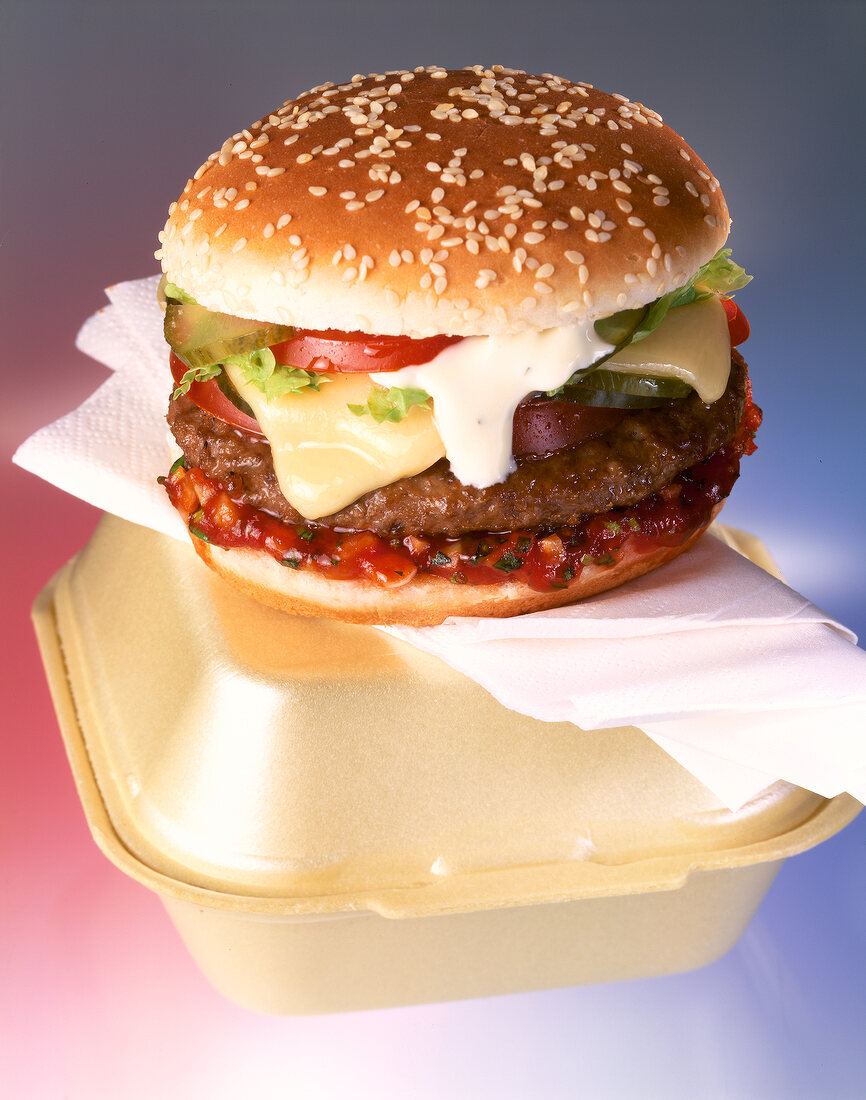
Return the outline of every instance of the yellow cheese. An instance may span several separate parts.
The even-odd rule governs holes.
[[[604,363],[606,369],[661,378],[680,379],[693,387],[706,404],[719,400],[726,388],[730,370],[730,340],[726,314],[719,298],[711,298],[670,310],[660,326],[643,339],[626,347]]]
[[[307,519],[313,520],[340,510],[368,491],[428,468],[446,453],[428,410],[416,405],[400,423],[378,423],[370,415],[357,416],[347,408],[348,404],[366,404],[371,386],[369,376],[361,374],[332,375],[317,391],[309,389],[270,400],[254,385],[245,381],[239,367],[228,365],[224,368],[235,388],[252,409],[271,446],[276,476],[284,497]]]

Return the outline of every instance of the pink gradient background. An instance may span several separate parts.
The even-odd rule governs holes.
[[[775,171],[830,105],[863,100],[857,64],[865,34],[861,8],[851,4],[726,5],[724,26],[695,26],[693,4],[653,4],[621,3],[589,15],[579,5],[540,2],[527,31],[519,4],[502,2],[496,22],[467,10],[457,44],[450,21],[433,12],[409,17],[397,2],[305,6],[254,1],[241,10],[221,3],[13,2],[4,18],[2,113],[6,190],[1,257],[4,331],[12,336],[2,366],[2,662],[4,712],[0,777],[0,1095],[17,1098],[288,1097],[852,1097],[866,1078],[866,820],[786,865],[751,928],[728,957],[701,972],[651,981],[319,1019],[270,1019],[234,1007],[212,991],[191,962],[157,899],[107,863],[90,838],[69,772],[28,618],[31,601],[53,573],[85,543],[98,518],[96,512],[9,464],[10,453],[30,432],[80,403],[106,374],[72,347],[79,324],[102,303],[104,285],[152,272],[156,232],[187,175],[225,137],[290,95],[321,80],[403,65],[497,60],[539,71],[559,71],[643,98],[685,133],[721,175],[736,219],[735,255],[761,275],[743,300],[754,326],[749,351],[767,421],[758,451],[725,517],[763,536],[795,586],[864,633],[862,454],[862,264],[849,235],[797,242],[801,206],[821,226],[829,172],[791,173],[780,192]],[[845,121],[825,141],[843,159],[833,200],[837,223],[858,216],[863,160],[844,151]],[[829,401],[815,381],[815,357],[830,348],[836,377]],[[817,71],[817,93],[797,93],[795,73]],[[810,323],[789,336],[793,313]]]

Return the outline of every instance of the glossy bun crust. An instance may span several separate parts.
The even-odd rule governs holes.
[[[211,569],[237,589],[258,602],[294,614],[329,618],[362,624],[426,626],[439,625],[451,616],[508,617],[567,605],[614,588],[659,568],[693,546],[722,508],[721,502],[715,507],[708,522],[677,547],[661,547],[643,555],[625,548],[613,566],[587,566],[567,589],[539,592],[514,579],[494,585],[457,585],[438,577],[418,576],[401,587],[386,589],[364,581],[333,581],[311,572],[288,570],[262,551],[238,549],[225,550],[191,537],[197,554]]]
[[[167,277],[212,310],[316,329],[332,328],[388,334],[494,334],[569,324],[643,304],[682,284],[723,245],[729,230],[728,210],[717,182],[701,159],[655,112],[638,103],[559,77],[477,66],[457,71],[431,68],[361,77],[312,89],[231,138],[197,171],[172,209],[162,237],[161,258]]]

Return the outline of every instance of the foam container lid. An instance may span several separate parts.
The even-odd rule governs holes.
[[[202,568],[189,545],[108,516],[85,549],[57,577],[34,613],[50,680],[90,824],[108,855],[133,875],[166,894],[236,911],[305,915],[371,910],[390,917],[420,916],[676,888],[695,870],[734,867],[783,858],[828,837],[856,814],[860,804],[845,796],[830,800],[781,782],[736,812],[728,808],[635,727],[584,731],[569,723],[544,723],[507,710],[477,685],[428,654],[372,628],[287,616],[248,601]]]

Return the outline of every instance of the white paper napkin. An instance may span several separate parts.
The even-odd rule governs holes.
[[[717,538],[708,535],[688,553],[651,576],[571,607],[506,619],[454,619],[438,628],[382,628],[437,656],[490,691],[505,706],[545,721],[570,721],[585,729],[636,724],[734,810],[776,781],[785,780],[829,797],[846,790],[866,802],[866,656],[848,630]],[[13,456],[16,463],[102,509],[186,541],[186,531],[155,480],[169,465],[170,439],[163,419],[170,385],[160,311],[155,299],[156,277],[109,287],[110,304],[85,323],[77,345],[114,372],[80,408],[31,436]]]

